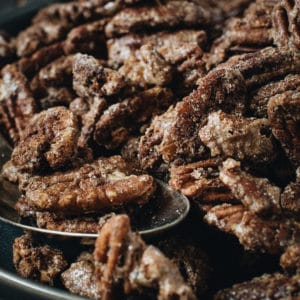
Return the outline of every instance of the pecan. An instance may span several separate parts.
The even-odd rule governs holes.
[[[54,60],[60,57],[64,54],[63,51],[62,43],[57,43],[46,47],[44,47],[35,52],[32,56],[28,57],[24,57],[19,60],[16,64],[19,69],[26,77],[31,78],[35,76],[39,70]]]
[[[208,121],[206,125],[200,129],[199,136],[201,140],[210,150],[212,157],[219,156],[228,157],[232,157],[239,160],[249,160],[256,163],[272,161],[276,156],[276,149],[270,126],[268,119],[243,118],[243,117],[227,114],[221,111],[208,114]]]
[[[211,22],[211,12],[207,10],[202,6],[196,2],[184,1],[167,1],[167,3],[163,5],[149,6],[143,6],[135,8],[127,8],[116,14],[108,23],[105,30],[107,36],[111,37],[142,30],[182,27],[205,26]]]
[[[222,160],[218,158],[214,159],[210,159],[197,162],[181,166],[171,166],[169,185],[174,188],[180,191],[185,195],[194,199],[198,202],[203,204],[214,203],[228,203],[232,202],[237,201],[232,194],[228,188],[220,181],[219,176],[219,172],[218,168],[221,164]]]
[[[104,146],[108,149],[114,149],[127,140],[130,133],[137,129],[143,124],[147,123],[152,117],[161,113],[173,102],[173,94],[169,89],[165,88],[156,87],[139,93],[137,95],[110,106],[102,115],[96,124],[95,129],[94,138],[97,143]],[[134,118],[135,122],[131,122]]]
[[[272,19],[273,21],[273,37],[275,42],[277,46],[283,47],[287,47],[291,48],[294,47],[299,50],[300,46],[300,2],[297,0],[293,1],[285,0],[281,0],[276,6],[273,11]]]
[[[67,232],[96,233],[103,227],[103,222],[100,222],[99,218],[95,217],[91,217],[85,216],[74,218],[66,218],[66,216],[60,216],[52,213],[46,212],[36,212],[36,220],[37,226],[41,228],[45,228],[49,230],[53,230]]]
[[[40,245],[35,241],[31,235],[27,234],[15,239],[13,246],[13,262],[18,273],[20,275],[25,278],[36,280],[47,284],[52,285],[54,280],[67,266],[67,262],[64,257],[62,252],[47,245]]]
[[[75,115],[63,107],[54,107],[34,116],[29,123],[22,139],[14,149],[12,155],[12,162],[20,171],[32,173],[50,168],[55,170],[66,166],[71,162],[77,160],[77,145],[79,134],[79,127],[77,119]]]
[[[82,125],[81,132],[79,139],[79,146],[83,148],[84,148],[88,145],[90,145],[93,140],[96,125],[98,120],[105,110],[107,106],[107,102],[104,98],[95,97],[94,98],[89,105],[89,107],[88,111],[87,111],[81,115],[81,121]]]
[[[9,62],[14,57],[15,51],[15,47],[14,40],[5,32],[4,31],[0,31],[0,67],[1,67]]]
[[[280,264],[283,269],[291,273],[293,273],[296,271],[300,270],[300,246],[299,242],[288,247],[282,255],[281,254],[280,260]]]
[[[94,22],[86,24],[76,27],[69,32],[64,43],[64,53],[69,54],[77,53],[79,52],[89,54],[94,54],[100,57],[105,56],[106,52],[105,44],[104,27],[108,20],[106,19],[101,19]]]
[[[111,5],[105,5],[109,0],[105,0],[101,1],[73,1],[61,4],[54,4],[40,10],[36,16],[33,19],[32,25],[18,34],[17,41],[17,52],[19,56],[26,56],[31,54],[39,48],[56,42],[65,38],[69,30],[75,26],[87,21],[91,21],[95,18],[113,14],[116,10],[120,9],[122,1],[111,2]]]
[[[200,298],[202,294],[206,291],[208,287],[207,285],[209,276],[211,272],[211,268],[209,258],[207,254],[198,246],[193,242],[186,239],[186,236],[175,234],[170,237],[166,237],[166,239],[160,240],[157,245],[160,250],[177,265],[183,277],[186,281],[188,285],[192,288],[195,294]]]
[[[76,262],[72,263],[68,269],[62,273],[61,277],[63,285],[68,289],[71,293],[97,300],[101,300],[101,295],[100,295],[97,283],[95,271],[95,265],[92,253],[84,252],[77,258]]]
[[[28,82],[24,75],[17,69],[16,65],[8,65],[2,69],[1,73],[2,77],[0,81],[0,127],[4,128],[3,133],[15,144],[24,134],[25,128],[28,124],[28,122],[37,110],[36,102],[31,93]]]
[[[251,212],[259,214],[263,214],[268,212],[281,213],[280,200],[280,188],[271,184],[266,178],[261,178],[255,177],[250,174],[243,171],[241,169],[240,163],[232,159],[227,159],[223,164],[220,170],[220,180],[231,190],[232,194],[244,204]]]
[[[179,157],[186,159],[195,159],[203,158],[207,153],[206,149],[201,142],[198,136],[199,129],[205,124],[207,113],[212,110],[221,109],[227,112],[235,111],[239,113],[243,111],[245,88],[244,81],[239,71],[226,69],[220,69],[211,72],[200,80],[198,89],[194,91],[182,101],[178,103],[175,107],[170,109],[164,114],[154,119],[141,140],[140,151],[140,156],[143,166],[152,168],[158,161],[161,158],[168,163]],[[147,157],[149,154],[153,158]],[[147,149],[150,145],[151,149]]]
[[[296,90],[292,91],[288,91],[278,95],[276,95],[269,100],[268,105],[268,114],[274,136],[279,140],[288,157],[293,163],[295,167],[299,166],[300,162],[300,134],[299,130],[300,116],[300,92]]]
[[[69,56],[62,56],[48,64],[44,67],[40,69],[33,79],[31,83],[31,89],[34,90],[44,87],[44,88],[52,86],[72,86],[72,68],[73,56],[71,55]]]
[[[299,215],[300,209],[300,168],[298,168],[297,171],[297,178],[296,182],[292,182],[288,185],[285,188],[282,194],[281,195],[281,204],[282,208],[290,213],[297,215],[295,216]]]
[[[74,93],[69,89],[71,88],[61,87],[49,87],[45,90],[44,90],[42,96],[40,93],[39,98],[37,101],[41,110],[46,110],[53,107],[62,106],[68,107],[71,102],[72,102],[74,98]]]
[[[155,190],[155,183],[153,177],[146,175],[132,175],[131,168],[120,156],[114,156],[109,158],[100,158],[95,161],[69,171],[57,173],[45,176],[34,176],[29,179],[24,190],[25,202],[30,206],[40,211],[59,212],[76,215],[91,212],[97,212],[106,208],[122,207],[129,203],[145,204],[152,196]]]
[[[288,246],[299,241],[299,224],[291,219],[285,218],[276,220],[262,219],[255,214],[249,211],[242,205],[236,205],[224,204],[222,205],[218,205],[210,209],[204,218],[207,223],[215,226],[222,231],[235,235],[246,250],[264,252],[274,254],[280,254]]]
[[[185,59],[192,50],[191,48],[197,46],[201,48],[205,45],[207,37],[206,32],[202,30],[185,29],[172,32],[164,31],[149,35],[143,34],[129,34],[122,37],[107,40],[108,56],[110,62],[115,65],[123,64],[130,56],[135,56],[135,52],[142,46],[146,44],[150,44],[154,46],[159,53],[169,62],[176,63]],[[182,46],[187,46],[183,52]]]
[[[211,51],[211,53],[208,57],[208,65],[210,66],[217,65],[226,60],[230,55],[237,54],[240,52],[252,52],[266,46],[271,46],[273,41],[272,36],[272,21],[271,14],[275,5],[278,3],[278,0],[256,0],[245,10],[243,16],[239,18],[234,18],[230,19],[225,28],[223,35],[214,42]]]
[[[36,51],[40,48],[51,44],[61,39],[65,36],[69,26],[68,27],[68,23],[44,21],[40,22],[32,25],[23,31],[19,33],[16,39],[16,43],[17,53],[20,56],[28,56]]]
[[[126,83],[122,75],[118,72],[114,70],[107,68],[103,67],[94,57],[86,55],[81,54],[77,54],[74,58],[73,63],[73,87],[79,97],[91,97],[98,96],[100,97],[104,95],[107,96],[118,94],[123,87],[124,87]]]
[[[283,80],[273,81],[264,85],[258,89],[253,92],[250,97],[249,102],[250,113],[256,117],[261,118],[268,118],[267,109],[267,104],[271,97],[281,94],[290,90],[300,90],[300,74],[288,74]]]
[[[289,74],[298,73],[300,69],[300,53],[291,49],[267,47],[257,52],[234,56],[224,63],[219,65],[216,69],[231,68],[239,70],[243,76],[246,82],[246,85],[249,91],[256,87],[258,87],[271,81],[279,77],[285,76]]]
[[[257,277],[249,281],[237,284],[230,288],[223,290],[219,292],[215,295],[214,300],[236,300],[257,299],[255,300],[272,299],[276,300],[283,299],[295,299],[300,296],[299,275],[291,277],[277,273],[272,274],[265,274],[260,277]]]
[[[120,74],[121,74],[133,85],[140,85],[141,87],[145,87],[149,85],[154,85],[163,86],[168,84],[172,81],[173,77],[173,70],[171,64],[166,61],[156,50],[152,45],[148,44],[141,47],[139,51],[137,51],[135,56],[133,56],[126,60],[123,66],[119,70]]]
[[[105,299],[111,299],[113,293],[115,288],[122,283],[125,295],[135,290],[142,290],[146,287],[150,287],[158,290],[157,299],[164,300],[171,299],[175,297],[179,299],[196,299],[191,289],[185,283],[177,267],[156,248],[152,246],[146,246],[138,234],[132,232],[130,226],[128,217],[124,214],[110,218],[100,232],[100,234],[96,241],[94,254],[97,278],[101,296]]]

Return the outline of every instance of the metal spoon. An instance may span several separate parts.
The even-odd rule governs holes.
[[[184,220],[188,213],[190,208],[190,204],[188,199],[180,193],[170,188],[168,185],[161,181],[156,179],[158,186],[158,194],[155,198],[159,197],[158,201],[152,201],[147,205],[147,209],[141,209],[141,216],[139,215],[136,226],[137,231],[144,236],[156,235],[172,228]],[[0,177],[0,220],[6,223],[28,230],[46,234],[63,236],[68,237],[91,238],[97,238],[97,233],[88,233],[70,232],[50,230],[37,227],[36,225],[28,224],[28,222],[19,216],[14,208],[16,202],[19,198],[20,194],[16,185],[12,184],[4,179]],[[4,163],[10,159],[12,149],[5,139],[0,134],[0,171]]]

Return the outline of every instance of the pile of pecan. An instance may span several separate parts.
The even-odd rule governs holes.
[[[173,265],[155,248],[147,247],[137,234],[131,232],[127,217],[103,219],[99,212],[130,206],[138,207],[150,201],[156,190],[154,176],[164,180],[191,200],[193,213],[199,213],[198,223],[204,222],[222,232],[235,236],[246,252],[264,253],[280,257],[278,272],[261,276],[215,293],[214,299],[295,299],[300,296],[300,17],[300,0],[237,0],[233,1],[203,0],[81,0],[48,6],[38,12],[29,26],[14,37],[0,31],[0,131],[14,148],[10,161],[5,164],[2,173],[8,180],[17,183],[22,194],[15,207],[21,216],[35,218],[38,226],[66,231],[101,232],[93,253],[83,254],[62,276],[64,285],[72,292],[96,299],[112,299],[119,289],[124,295],[156,292],[156,299],[194,299],[200,296],[197,263],[188,263],[185,272]],[[61,253],[35,244],[33,237],[27,236],[15,242],[15,265],[22,276],[49,283],[67,267]],[[79,268],[84,273],[86,282],[76,277]]]

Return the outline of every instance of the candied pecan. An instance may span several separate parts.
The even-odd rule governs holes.
[[[216,69],[231,68],[239,70],[245,79],[248,90],[258,87],[279,77],[282,77],[290,74],[299,72],[300,68],[300,53],[291,49],[267,47],[257,52],[234,56],[224,63],[219,65]]]
[[[68,24],[66,23],[51,21],[45,20],[47,21],[42,21],[38,23],[33,24],[29,27],[23,31],[19,33],[16,39],[16,47],[18,56],[27,56],[33,53],[40,48],[51,44],[63,38],[69,28]]]
[[[62,43],[57,43],[46,47],[44,47],[35,52],[32,56],[28,57],[24,57],[19,60],[16,64],[19,69],[26,77],[31,78],[35,76],[39,70],[54,60],[60,57],[64,54],[63,51]]]
[[[76,262],[72,263],[68,269],[62,273],[61,277],[63,285],[68,289],[71,293],[79,295],[83,297],[87,297],[96,300],[100,300],[102,295],[100,295],[95,272],[95,266],[94,259],[92,253],[84,252],[77,258]]]
[[[28,82],[24,75],[17,69],[16,65],[8,65],[2,69],[1,73],[2,77],[0,81],[0,127],[4,128],[3,133],[15,144],[24,134],[25,128],[28,124],[28,122],[37,110],[36,102],[31,93]]]
[[[206,32],[202,30],[186,29],[173,32],[164,31],[149,35],[143,34],[129,34],[122,37],[111,39],[107,41],[108,53],[108,57],[111,63],[117,65],[123,64],[130,56],[134,56],[136,51],[143,45],[148,44],[154,45],[157,50],[164,58],[173,63],[181,61],[187,57],[193,50],[190,48],[198,46],[202,47],[205,45],[207,37]],[[178,46],[187,46],[183,52],[183,47]]]
[[[109,37],[117,36],[119,35],[142,30],[180,27],[203,26],[207,26],[211,21],[211,12],[205,9],[199,4],[195,2],[185,1],[167,1],[167,3],[163,5],[149,6],[143,6],[135,8],[127,8],[116,14],[108,23],[105,29],[106,35]]]
[[[273,41],[272,36],[272,21],[271,14],[275,5],[278,3],[278,0],[256,0],[245,10],[243,16],[239,18],[231,18],[224,29],[224,34],[214,42],[209,56],[208,57],[208,62],[209,66],[216,65],[226,60],[229,56],[238,52],[243,52],[244,48],[248,52],[252,52],[266,46],[271,46]]]
[[[31,83],[31,89],[34,90],[38,89],[40,86],[45,88],[51,86],[66,86],[64,85],[71,86],[72,84],[72,69],[73,55],[68,56],[62,56],[48,64],[44,67],[40,69],[38,73],[33,79]]]
[[[81,115],[81,121],[82,125],[81,132],[79,139],[79,146],[83,148],[90,144],[93,139],[93,137],[95,129],[97,122],[107,106],[107,102],[104,98],[94,97],[90,104],[89,103],[89,108],[86,112]]]
[[[172,81],[173,77],[173,70],[171,64],[166,61],[151,44],[146,44],[141,47],[136,53],[136,55],[131,57],[125,61],[123,66],[119,70],[120,74],[122,74],[131,84],[136,85],[140,85],[141,87],[145,87],[148,85],[154,85],[163,86],[168,84]]]
[[[267,109],[267,105],[270,98],[278,94],[282,94],[290,90],[300,90],[300,74],[288,74],[284,79],[277,81],[273,81],[264,85],[258,89],[253,92],[250,97],[249,102],[250,113],[256,117],[263,118],[268,118]]]
[[[180,166],[171,166],[169,185],[178,190],[185,195],[194,199],[198,202],[205,204],[210,203],[228,203],[237,201],[230,191],[219,179],[219,171],[218,169],[222,161],[220,158],[210,159]]]
[[[159,241],[157,245],[160,250],[169,258],[176,264],[181,274],[186,281],[188,285],[192,288],[195,294],[200,298],[202,294],[206,291],[208,287],[207,285],[211,270],[209,259],[208,255],[200,248],[193,243],[194,242],[187,241],[185,236],[181,235],[175,235]]]
[[[13,262],[15,267],[17,271],[22,277],[35,280],[52,285],[55,278],[67,267],[67,263],[61,251],[53,248],[47,245],[44,246],[37,243],[30,234],[26,234],[22,236],[15,239],[13,246]]]
[[[13,57],[15,53],[15,47],[14,40],[12,40],[10,36],[5,32],[4,31],[0,31],[0,67],[1,67],[9,62]]]
[[[248,160],[256,163],[272,161],[276,155],[276,150],[274,140],[268,119],[242,118],[244,117],[227,114],[221,111],[217,111],[208,115],[208,121],[206,125],[200,129],[199,136],[201,140],[210,150],[212,157],[218,156],[231,157],[241,160]]]
[[[139,165],[138,153],[138,149],[140,140],[140,137],[138,136],[133,136],[132,138],[131,136],[121,149],[121,155],[126,161]]]
[[[140,156],[143,166],[150,168],[154,166],[158,161],[161,158],[168,163],[180,157],[187,159],[196,159],[203,158],[207,153],[206,149],[199,139],[198,134],[199,129],[205,124],[207,113],[213,110],[222,109],[227,112],[232,112],[241,113],[244,108],[245,85],[244,80],[239,71],[227,69],[218,69],[211,72],[200,80],[198,89],[194,91],[182,101],[162,115],[154,119],[141,140],[140,149]]]
[[[281,195],[281,205],[283,209],[293,214],[294,214],[298,215],[300,211],[300,166],[297,170],[297,178],[296,182],[292,182],[287,186],[285,188],[282,194]]]
[[[108,4],[109,0],[104,0],[102,1],[73,1],[66,3],[54,4],[40,10],[33,20],[32,24],[18,35],[17,40],[17,52],[19,56],[30,55],[42,46],[48,45],[63,39],[71,28],[84,22],[91,21],[98,17],[110,15],[120,8],[122,5],[122,1],[113,1]]]
[[[291,277],[277,273],[272,274],[265,274],[260,277],[257,277],[249,281],[244,282],[237,284],[230,288],[220,291],[215,295],[214,300],[240,300],[253,299],[257,300],[272,299],[276,300],[283,299],[297,299],[300,295],[299,274]]]
[[[164,300],[175,298],[180,299],[196,299],[191,289],[185,283],[177,267],[156,248],[152,246],[146,246],[138,234],[131,231],[129,219],[126,215],[120,215],[110,218],[103,227],[96,241],[94,254],[97,278],[101,296],[105,299],[111,299],[115,287],[123,283],[123,289],[126,295],[135,290],[143,290],[143,288],[153,288],[158,290],[158,294],[157,299]]]
[[[75,54],[73,61],[73,87],[79,97],[109,96],[111,95],[118,94],[123,87],[124,87],[126,83],[122,75],[118,72],[114,70],[107,68],[103,67],[100,62],[95,59],[94,57],[82,54]]]
[[[131,167],[119,156],[115,156],[108,158],[100,158],[92,163],[88,163],[78,168],[68,171],[45,176],[35,176],[30,178],[24,190],[25,201],[29,206],[41,211],[58,212],[77,215],[82,213],[95,212],[108,208],[121,207],[129,203],[136,203],[142,205],[149,201],[155,190],[155,183],[153,177],[146,175],[132,175]]]
[[[64,106],[68,107],[71,102],[72,102],[74,98],[74,94],[69,88],[63,87],[50,87],[43,91],[43,94],[45,91],[45,94],[40,95],[40,97],[37,101],[41,110],[46,110],[53,107],[60,106]]]
[[[157,87],[141,92],[135,96],[124,100],[111,106],[104,112],[95,126],[94,138],[97,143],[104,146],[108,149],[116,148],[121,144],[128,139],[129,134],[143,124],[149,121],[154,116],[161,113],[170,106],[173,100],[173,96],[172,91],[166,88]]]
[[[293,1],[287,0],[281,0],[276,6],[273,11],[272,19],[273,23],[273,36],[275,44],[280,47],[287,47],[291,48],[295,46],[296,50],[300,48],[300,2],[297,0]]]
[[[104,34],[104,27],[108,20],[109,19],[101,19],[94,22],[82,25],[75,28],[70,31],[64,43],[64,52],[67,54],[77,53],[80,52],[90,54],[94,54],[98,56],[98,57],[106,55],[106,51],[105,42],[106,42]]]
[[[242,205],[222,204],[224,205],[218,205],[210,209],[204,218],[207,223],[215,226],[222,231],[235,235],[246,250],[264,252],[274,254],[279,254],[288,246],[299,241],[299,224],[291,219],[284,218],[276,220],[268,220],[260,218],[255,214],[249,211]]]
[[[90,105],[89,101],[85,98],[81,98],[77,97],[70,103],[69,109],[76,115],[81,118],[83,115],[89,111]]]
[[[74,114],[63,107],[54,107],[35,115],[27,126],[27,128],[23,138],[14,149],[11,158],[14,165],[21,171],[32,173],[46,168],[57,169],[62,168],[77,158],[77,145],[79,134],[79,128],[77,119]]]
[[[299,129],[300,119],[300,92],[296,90],[294,91],[288,91],[278,95],[273,96],[268,103],[268,116],[272,127],[272,131],[274,135],[280,142],[287,155],[296,168],[300,163],[300,133]]]
[[[297,244],[290,245],[281,256],[280,259],[280,264],[283,269],[288,272],[293,273],[296,271],[300,270],[300,245],[299,243],[295,243]]]
[[[46,212],[36,212],[36,222],[38,227],[43,228],[50,230],[62,231],[67,232],[96,233],[103,227],[103,222],[100,222],[99,217],[90,217],[86,216],[74,218],[66,218],[66,216],[60,216],[52,213]]]
[[[250,211],[254,213],[263,214],[267,212],[281,213],[280,200],[280,195],[281,191],[279,187],[273,185],[265,178],[261,178],[255,177],[248,173],[241,170],[240,163],[232,159],[228,159],[222,164],[224,165],[220,168],[220,172],[219,176],[221,181],[231,190],[232,194],[244,204]]]

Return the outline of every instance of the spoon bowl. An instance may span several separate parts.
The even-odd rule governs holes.
[[[135,221],[135,229],[143,236],[154,236],[172,228],[184,220],[188,213],[190,208],[189,200],[183,195],[177,191],[171,188],[165,183],[157,179],[157,191],[153,200],[143,207],[136,213],[137,217]],[[41,233],[49,235],[54,235],[67,237],[90,238],[96,238],[98,234],[96,233],[91,233],[71,232],[51,230],[37,227],[36,224],[29,219],[20,217],[14,207],[16,202],[20,196],[17,185],[11,183],[1,177],[0,180],[0,220],[4,222],[21,228],[27,230]],[[0,136],[0,169],[10,158],[12,150],[10,146],[2,136]]]

